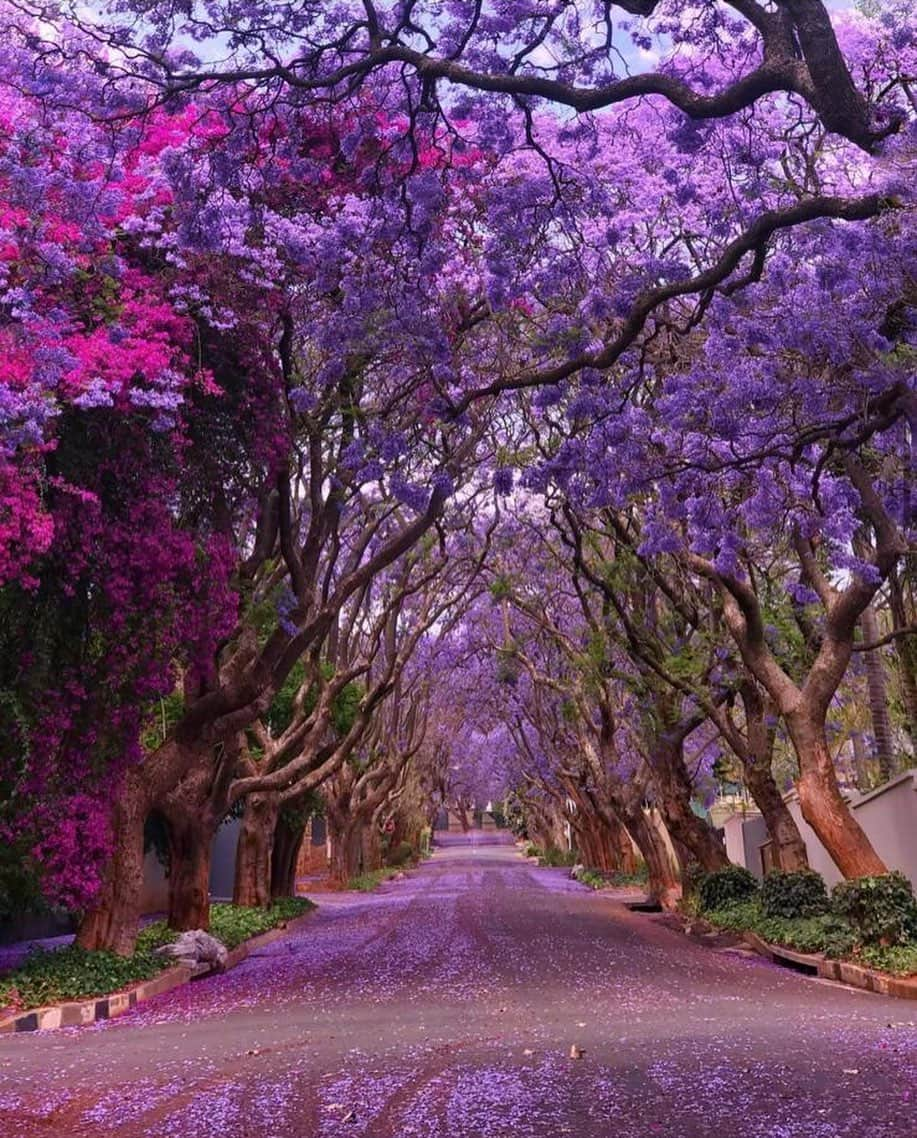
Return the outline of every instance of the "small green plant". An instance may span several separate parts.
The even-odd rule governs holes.
[[[856,878],[837,884],[832,893],[832,906],[835,912],[849,921],[858,932],[863,944],[887,946],[907,943],[911,940],[917,941],[917,902],[910,882],[900,871],[887,874]]]
[[[577,855],[575,851],[571,850],[564,851],[554,847],[550,847],[540,854],[539,864],[546,867],[573,867],[577,862]]]
[[[764,878],[761,894],[761,909],[766,917],[787,918],[812,917],[827,913],[831,907],[824,879],[810,868],[793,871],[773,871]]]
[[[641,862],[633,873],[615,872],[610,875],[611,884],[621,887],[625,887],[647,885],[649,878],[648,869]]]
[[[609,884],[608,879],[599,870],[591,868],[586,867],[577,869],[574,875],[576,880],[594,890],[598,890],[606,888]]]
[[[860,957],[863,963],[870,967],[894,974],[905,976],[917,975],[917,944],[866,947],[861,950]]]
[[[350,879],[347,884],[346,888],[351,891],[370,892],[376,888],[385,881],[390,879],[401,871],[397,866],[387,866],[380,869],[364,873]]]
[[[528,858],[540,857],[542,852],[533,842],[528,842],[523,849],[523,855]]]
[[[698,890],[700,907],[703,912],[724,909],[737,902],[743,901],[757,895],[759,887],[757,880],[751,872],[741,866],[732,865],[707,874],[702,878]]]

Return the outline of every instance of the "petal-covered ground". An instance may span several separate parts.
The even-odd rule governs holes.
[[[565,871],[536,869],[490,837],[449,840],[423,868],[371,895],[321,895],[321,909],[300,933],[263,949],[226,976],[210,977],[153,1001],[120,1019],[88,1028],[0,1039],[0,1134],[14,1138],[87,1135],[162,1138],[402,1138],[550,1138],[568,1133],[583,1138],[885,1138],[917,1135],[917,1008],[781,970],[758,958],[711,951],[565,878]]]

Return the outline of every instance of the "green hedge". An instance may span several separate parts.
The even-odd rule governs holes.
[[[825,882],[819,873],[808,869],[792,871],[773,871],[764,878],[761,896],[762,911],[767,917],[782,918],[814,917],[827,913],[831,906]]]
[[[887,874],[857,878],[837,884],[832,893],[832,907],[856,928],[863,943],[870,945],[898,945],[917,940],[917,904],[910,881],[900,871]]]
[[[749,899],[757,894],[759,889],[757,880],[751,872],[741,866],[731,865],[719,870],[705,874],[699,883],[698,894],[700,907],[703,912],[719,910]]]

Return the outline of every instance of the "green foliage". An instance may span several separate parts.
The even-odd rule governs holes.
[[[39,878],[19,848],[3,844],[0,848],[0,924],[25,913],[46,911],[47,907],[42,899]]]
[[[386,859],[389,865],[395,867],[401,867],[405,865],[413,859],[415,852],[410,842],[402,841],[389,851]]]
[[[547,867],[571,867],[576,864],[578,859],[576,851],[572,850],[566,851],[558,849],[554,847],[550,847],[539,855],[539,865]]]
[[[860,956],[861,961],[868,966],[889,973],[906,976],[917,975],[917,943],[913,944],[889,946],[869,946],[862,949]]]
[[[645,864],[640,863],[633,873],[616,872],[611,875],[610,879],[612,884],[616,886],[633,886],[644,885],[648,883],[649,877],[648,870]]]
[[[155,955],[155,949],[176,939],[178,935],[162,921],[145,926],[139,934],[134,954],[126,958],[106,952],[91,952],[74,945],[51,951],[39,949],[31,953],[19,968],[0,979],[0,1007],[10,1003],[28,1009],[64,1001],[107,995],[154,976],[170,966],[171,962]],[[280,925],[314,908],[314,903],[302,898],[283,898],[266,910],[250,909],[220,903],[211,907],[211,933],[229,948],[234,948],[251,937]]]
[[[371,892],[381,884],[402,871],[396,866],[387,866],[380,869],[362,874],[349,880],[346,887],[349,891]]]
[[[535,858],[541,856],[541,850],[533,843],[529,841],[523,849],[523,855],[527,858]]]
[[[249,908],[227,904],[216,904],[210,907],[210,933],[231,949],[236,947],[244,941],[278,926],[313,909],[314,903],[304,898],[280,898],[267,909]]]
[[[900,871],[887,874],[857,878],[837,884],[832,893],[832,905],[836,913],[845,918],[855,927],[864,945],[894,945],[917,941],[917,904],[910,881]]]
[[[785,872],[776,870],[765,877],[761,894],[761,907],[765,916],[779,918],[812,917],[828,913],[830,905],[827,889],[821,875],[809,869]]]
[[[161,745],[168,733],[181,717],[185,709],[184,693],[177,687],[172,693],[160,699],[150,706],[149,719],[141,735],[141,741],[145,751],[151,752]]]
[[[596,890],[614,887],[623,888],[644,885],[648,879],[648,874],[645,865],[641,865],[636,872],[631,874],[619,872],[606,874],[595,868],[589,867],[581,868],[573,874],[579,882]]]
[[[706,874],[701,880],[698,891],[701,911],[705,912],[722,909],[755,896],[758,892],[758,882],[750,871],[741,866],[731,865],[719,870]]]
[[[584,885],[594,890],[600,890],[605,888],[609,885],[609,881],[599,870],[586,867],[576,871],[574,875],[575,879]]]
[[[505,575],[497,575],[490,585],[489,589],[492,599],[496,602],[509,598],[512,594],[512,585],[509,579]]]
[[[165,967],[166,963],[152,955],[149,951],[137,952],[132,957],[122,957],[106,952],[89,952],[75,945],[51,951],[37,950],[31,953],[20,967],[0,980],[0,1007],[9,1004],[28,1009],[68,1000],[110,994],[127,985],[151,978]]]
[[[290,671],[284,683],[275,695],[265,718],[266,724],[275,738],[281,735],[293,721],[295,699],[305,679],[305,667],[302,661],[298,661]],[[312,687],[306,695],[304,709],[306,716],[313,710],[316,702],[316,693]]]
[[[332,726],[339,737],[345,736],[351,729],[359,711],[360,702],[365,692],[364,686],[356,682],[350,682],[337,696],[332,707]]]
[[[755,898],[703,913],[706,920],[719,928],[739,932],[752,931],[770,944],[781,945],[800,952],[813,953],[820,952],[833,957],[849,955],[856,947],[856,931],[846,922],[830,913],[795,918],[773,917],[765,915],[760,898]]]

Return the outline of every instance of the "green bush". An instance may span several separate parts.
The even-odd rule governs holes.
[[[387,861],[390,866],[398,867],[403,866],[409,862],[414,856],[414,850],[410,842],[402,841],[389,851],[387,857]]]
[[[129,985],[150,978],[171,965],[171,961],[155,955],[155,949],[176,939],[179,934],[160,921],[146,926],[139,933],[134,954],[130,958],[99,951],[90,952],[74,945],[48,951],[39,949],[31,953],[18,969],[0,979],[0,1006],[13,1002],[26,1009],[68,1000],[107,995]],[[211,906],[211,933],[232,949],[249,938],[303,914],[316,906],[305,898],[282,898],[267,909],[249,909],[221,903]]]
[[[864,945],[888,945],[905,944],[910,940],[917,940],[917,904],[910,881],[900,871],[887,874],[857,878],[837,884],[832,893],[832,905],[835,912],[849,921],[857,931]]]
[[[122,957],[106,952],[91,952],[73,945],[55,950],[34,950],[20,967],[0,980],[0,1006],[14,1003],[26,1010],[62,1001],[109,994],[127,985],[151,978],[168,966],[168,962],[154,956],[148,951],[137,952],[132,957]]]
[[[868,966],[882,971],[905,976],[917,975],[917,944],[890,946],[870,946],[862,949],[860,958],[862,962]]]
[[[736,903],[749,899],[757,894],[759,888],[757,880],[751,872],[741,866],[731,865],[722,869],[706,874],[701,880],[698,891],[701,910],[705,912],[724,909]]]
[[[580,868],[574,875],[576,880],[594,890],[598,890],[606,888],[610,883],[606,878],[599,870],[591,868]]]
[[[528,858],[537,857],[541,857],[541,851],[533,842],[528,842],[523,849],[523,855]]]
[[[761,893],[761,908],[766,917],[787,918],[814,917],[827,913],[831,907],[824,879],[810,868],[793,871],[774,871],[765,877]]]
[[[540,856],[540,865],[550,867],[573,867],[577,862],[577,856],[576,852],[572,850],[566,851],[558,849],[554,847],[549,847]]]
[[[704,916],[712,924],[719,928],[741,933],[747,931],[753,932],[769,943],[808,953],[821,952],[830,957],[850,956],[856,946],[856,935],[849,923],[831,913],[799,918],[768,917],[763,912],[760,898],[756,897],[721,909],[706,912]]]

